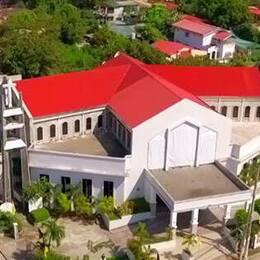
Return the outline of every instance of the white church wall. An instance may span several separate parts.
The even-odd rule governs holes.
[[[185,120],[193,122],[194,121],[201,125],[213,130],[217,133],[216,154],[215,158],[217,159],[229,157],[229,147],[231,132],[231,120],[209,109],[189,100],[182,100],[182,101],[166,109],[133,129],[132,146],[132,152],[131,169],[129,173],[129,178],[126,179],[126,197],[130,196],[143,196],[142,181],[142,177],[143,169],[149,167],[149,144],[151,140],[164,132],[166,134],[168,128],[172,129],[174,126],[184,122]]]
[[[103,114],[104,108],[100,108],[100,109],[81,111],[82,112],[63,114],[65,115],[56,116],[35,120],[33,122],[33,140],[34,144],[44,143],[61,140],[74,137],[85,134],[89,132],[93,132],[97,124],[98,116]],[[43,140],[37,140],[37,131],[38,127],[43,127]],[[55,124],[56,130],[56,137],[50,137],[50,126]],[[65,135],[62,134],[62,126],[64,122],[68,122],[68,133]],[[86,127],[86,120],[89,116],[92,121],[92,125],[91,129],[87,130]],[[76,119],[80,121],[80,132],[76,133],[74,128]]]

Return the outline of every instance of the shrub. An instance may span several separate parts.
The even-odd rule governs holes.
[[[120,216],[129,215],[133,214],[134,210],[134,202],[132,201],[125,201],[125,202],[118,207],[117,206],[117,211]]]
[[[82,194],[75,197],[74,201],[75,205],[75,211],[77,215],[83,215],[81,216],[87,217],[91,216],[93,212],[92,210],[92,206],[90,201],[86,196]]]
[[[106,196],[100,200],[97,205],[97,211],[98,213],[107,215],[110,220],[118,219],[119,217],[114,206],[114,201],[113,197],[109,197]]]
[[[39,223],[45,221],[50,217],[49,212],[46,208],[38,208],[40,209],[33,210],[31,213],[32,218],[34,223]]]
[[[148,202],[143,198],[137,198],[139,199],[134,199],[126,201],[118,207],[117,206],[117,211],[119,214],[121,216],[135,214],[139,213],[146,212],[150,211],[150,206]]]
[[[40,198],[41,197],[45,198],[49,192],[51,188],[51,184],[45,179],[35,182],[31,183],[32,184],[26,186],[23,190],[23,198],[27,201],[34,199],[36,200]]]
[[[71,205],[70,201],[67,196],[67,195],[63,193],[60,193],[56,196],[55,201],[55,205],[58,212],[58,213],[62,214],[67,213],[70,209]]]
[[[260,216],[260,199],[259,199],[255,201],[255,204],[254,209]]]
[[[1,232],[6,233],[11,233],[13,230],[13,223],[18,223],[18,229],[21,230],[21,223],[16,215],[9,212],[4,212],[0,211],[0,234]]]
[[[245,209],[239,209],[241,210],[237,210],[235,214],[235,220],[238,227],[244,227],[246,225],[249,214],[248,213]]]

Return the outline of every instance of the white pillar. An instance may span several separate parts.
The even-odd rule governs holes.
[[[246,203],[245,201],[244,208],[247,212],[248,211],[250,207],[250,203],[252,202],[248,201]]]
[[[177,228],[177,212],[171,211],[170,214],[170,228],[178,229]]]
[[[199,209],[195,209],[192,211],[191,224],[191,233],[195,234],[197,233],[198,225]]]
[[[225,206],[223,222],[223,228],[227,222],[231,217],[231,208],[232,208],[230,204],[226,205]]]

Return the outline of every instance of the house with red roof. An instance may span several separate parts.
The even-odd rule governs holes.
[[[235,52],[235,43],[232,38],[232,33],[218,27],[212,25],[199,18],[190,16],[184,16],[183,19],[173,24],[174,30],[174,41],[181,43],[200,50],[206,51],[208,55],[211,59],[226,60],[232,58]]]
[[[233,204],[243,204],[251,199],[251,190],[236,177],[246,163],[250,163],[260,152],[260,74],[258,68],[248,67],[177,67],[169,65],[149,65],[120,52],[114,57],[95,69],[91,70],[54,75],[12,82],[10,78],[4,78],[0,88],[1,130],[2,177],[0,181],[3,201],[12,201],[14,195],[19,199],[19,191],[28,183],[44,178],[50,182],[61,185],[63,193],[67,191],[71,184],[80,184],[85,195],[91,197],[112,196],[117,206],[131,198],[144,198],[150,205],[150,213],[136,216],[120,222],[117,227],[154,217],[156,213],[156,205],[163,203],[168,210],[170,218],[165,220],[173,228],[179,228],[178,219],[184,211],[189,213],[191,232],[196,233],[201,221],[199,212],[211,207],[222,207],[225,221],[230,217],[229,212]],[[12,181],[14,167],[18,176]]]

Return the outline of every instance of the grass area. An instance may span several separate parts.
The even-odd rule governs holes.
[[[163,242],[168,241],[170,240],[170,236],[169,233],[166,232],[166,233],[159,234],[155,235],[153,235],[145,239],[145,244],[149,244]]]
[[[143,198],[139,198],[130,200],[134,203],[133,215],[134,214],[141,213],[150,211],[150,206],[148,202]]]

